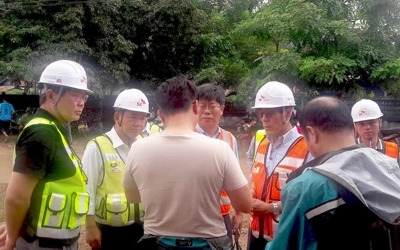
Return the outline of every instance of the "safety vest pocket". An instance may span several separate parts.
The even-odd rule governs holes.
[[[108,225],[115,226],[121,226],[126,225],[129,220],[129,205],[127,201],[126,196],[123,194],[107,194],[106,197],[106,220]]]
[[[106,217],[106,212],[105,199],[99,195],[97,195],[96,201],[96,205],[95,212],[96,216],[97,216],[102,219],[105,219]],[[98,201],[100,202],[97,202]]]
[[[65,214],[66,200],[66,195],[62,194],[52,193],[48,196],[45,212],[43,219],[43,227],[61,228],[63,219],[64,219]]]
[[[281,186],[280,184],[279,173],[274,173],[271,177],[271,182],[272,186],[271,187],[271,191],[270,200],[275,201],[280,201],[281,197],[280,196]]]
[[[85,224],[86,220],[86,215],[88,212],[89,206],[89,202],[90,198],[88,193],[79,193],[75,192],[72,194],[71,205],[72,206],[70,216],[68,222],[67,228],[72,229],[84,224]]]

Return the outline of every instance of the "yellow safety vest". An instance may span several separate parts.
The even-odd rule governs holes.
[[[149,135],[145,135],[143,132],[137,136],[137,139],[141,139],[148,136],[159,132],[163,130],[159,127],[159,126],[155,124],[151,124],[149,133],[148,134]],[[147,131],[145,132],[147,133]]]
[[[102,157],[104,174],[101,184],[97,187],[96,196],[96,206],[95,211],[96,219],[98,222],[112,226],[122,226],[131,224],[135,222],[140,223],[144,215],[143,209],[141,203],[128,203],[124,190],[121,184],[125,168],[125,164],[113,146],[111,140],[104,134],[93,139],[99,148]]]
[[[87,179],[82,170],[79,158],[69,146],[65,138],[54,122],[44,118],[34,118],[23,128],[25,129],[30,126],[39,124],[44,125],[54,126],[59,133],[65,149],[70,159],[74,164],[76,168],[75,174],[73,176],[63,179],[52,181],[47,181],[44,186],[40,208],[39,219],[30,219],[28,223],[28,232],[32,237],[35,233],[38,237],[58,239],[71,239],[80,235],[80,226],[86,223],[86,217],[89,207],[89,194],[87,193],[85,184]],[[37,221],[36,225],[31,224],[33,221]],[[37,232],[31,232],[30,228],[35,231],[35,227]]]

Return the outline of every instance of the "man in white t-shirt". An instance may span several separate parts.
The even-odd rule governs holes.
[[[252,198],[248,183],[233,152],[227,143],[205,136],[193,131],[197,121],[198,106],[196,85],[184,77],[175,77],[160,84],[155,93],[155,99],[159,108],[159,114],[165,126],[165,130],[133,144],[129,153],[122,184],[124,186],[127,199],[131,202],[142,202],[145,214],[144,221],[145,236],[141,240],[143,249],[157,249],[158,246],[170,248],[192,245],[191,249],[232,249],[232,241],[228,236],[220,210],[220,196],[223,189],[227,192],[233,207],[238,211],[246,213],[250,212],[252,205]]]

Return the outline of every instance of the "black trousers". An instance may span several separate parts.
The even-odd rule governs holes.
[[[97,223],[102,235],[102,239],[101,242],[102,246],[102,250],[130,249],[134,249],[137,245],[137,241],[142,237],[144,232],[142,224],[135,223],[127,226],[117,227],[113,227],[108,225],[104,225]]]
[[[248,236],[248,244],[247,249],[250,250],[264,250],[268,241],[263,238],[264,237],[255,238],[252,233],[250,228],[249,227]]]

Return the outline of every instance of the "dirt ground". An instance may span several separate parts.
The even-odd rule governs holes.
[[[13,150],[15,145],[16,139],[15,135],[10,137],[9,142],[5,143],[4,141],[4,137],[0,137],[0,225],[4,223],[4,198],[6,190],[7,184],[11,175],[12,169]],[[248,215],[244,216],[243,226],[241,231],[241,235],[239,241],[240,246],[244,249],[246,249],[247,242],[248,220]],[[83,138],[74,138],[72,145],[77,154],[81,157],[83,153],[84,147],[86,143],[86,139],[82,137]],[[79,250],[89,250],[91,249],[85,241],[85,230],[83,226],[79,243]],[[242,169],[246,177],[250,176],[246,164],[244,151],[240,151],[240,156]]]

